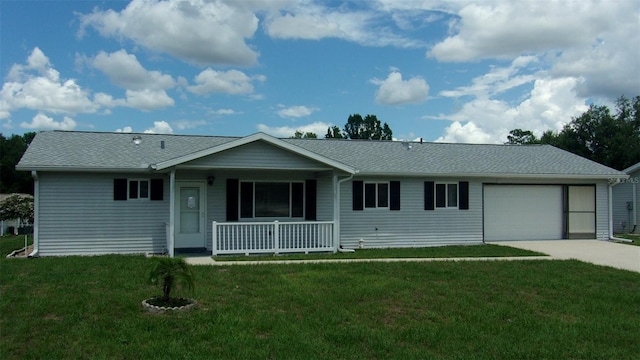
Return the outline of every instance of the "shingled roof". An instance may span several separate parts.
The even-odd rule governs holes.
[[[353,169],[361,175],[395,175],[412,176],[441,175],[502,177],[507,176],[525,177],[600,178],[625,178],[624,173],[549,145],[508,145],[464,144],[322,139],[278,139],[260,133],[252,135],[256,140],[270,142],[275,146],[287,144],[287,150],[299,152],[305,156],[317,155],[316,160],[327,159]],[[214,153],[216,148],[225,148],[244,138],[234,137],[117,133],[51,131],[38,133],[17,166],[18,170],[117,171],[151,171],[155,164],[180,162],[182,158],[189,159],[200,154]],[[140,136],[140,142],[137,146],[131,142],[134,136]]]

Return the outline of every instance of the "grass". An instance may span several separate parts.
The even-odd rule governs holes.
[[[523,256],[541,256],[546,254],[504,246],[489,244],[484,245],[462,246],[429,247],[421,248],[399,248],[377,249],[361,249],[351,253],[300,254],[291,254],[255,256],[213,256],[214,261],[259,261],[282,260],[305,260],[328,259],[359,259],[382,258],[441,258],[464,257],[500,257]]]
[[[230,266],[223,267],[203,266],[193,268],[196,281],[195,297],[201,305],[199,309],[185,314],[153,315],[142,311],[140,301],[160,294],[160,289],[144,282],[152,260],[139,256],[113,256],[24,259],[0,259],[0,359],[64,358],[129,359],[270,359],[430,359],[434,358],[473,359],[583,359],[588,358],[633,359],[640,353],[640,274],[573,261],[386,263]]]
[[[24,248],[24,235],[17,235],[19,236],[11,235],[5,235],[0,238],[0,257],[5,257],[13,251]],[[28,235],[28,245],[31,245],[33,241],[32,235]]]

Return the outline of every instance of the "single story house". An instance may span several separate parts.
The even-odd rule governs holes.
[[[640,204],[640,189],[637,187],[640,182],[640,162],[639,162],[622,171],[630,176],[624,180],[613,188],[613,207],[614,231],[617,233],[640,233],[640,212],[637,208]]]
[[[220,254],[239,254],[329,251],[358,248],[417,247],[457,244],[480,244],[486,241],[583,238],[608,238],[611,234],[611,184],[627,179],[629,175],[548,145],[483,145],[411,142],[320,139],[280,139],[261,133],[240,137],[51,131],[38,133],[16,168],[30,172],[35,180],[34,256],[117,253],[176,253],[199,250]]]

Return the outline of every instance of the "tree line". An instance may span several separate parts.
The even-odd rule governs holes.
[[[507,144],[549,144],[605,165],[618,170],[622,170],[640,162],[640,96],[630,99],[622,96],[615,101],[615,108],[612,112],[607,106],[599,105],[591,105],[587,111],[578,117],[574,118],[559,131],[546,130],[539,138],[530,130],[517,129],[511,130],[507,138]]]
[[[7,138],[0,132],[0,193],[6,194],[15,193],[33,194],[33,180],[29,172],[21,171],[16,171],[15,166],[19,161],[36,134],[35,132],[28,132],[22,135],[13,135]]]

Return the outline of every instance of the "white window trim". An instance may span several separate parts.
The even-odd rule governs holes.
[[[390,182],[378,181],[379,182],[372,181],[366,182],[366,180],[363,184],[363,209],[365,210],[370,209],[368,210],[381,209],[390,209],[390,192],[391,194],[390,186]],[[375,207],[366,207],[366,192],[367,184],[375,184]],[[379,206],[378,199],[379,184],[387,184],[387,206]]]
[[[459,209],[459,182],[436,182],[434,185],[434,209],[438,210],[439,209]],[[438,207],[438,197],[437,186],[440,185],[445,185],[445,207]],[[449,193],[448,189],[449,185],[456,185],[456,194],[457,192],[456,201],[456,206],[449,206],[449,200],[448,202]]]
[[[252,208],[252,217],[242,217],[242,213],[241,204],[242,204],[241,191],[238,192],[238,218],[247,220],[256,219],[267,221],[281,219],[281,218],[298,219],[304,219],[306,215],[306,210],[305,206],[306,202],[306,186],[305,181],[295,180],[240,180],[239,188],[242,189],[242,183],[252,183],[252,197],[253,201]],[[255,187],[256,183],[285,183],[289,184],[289,207],[288,216],[265,217],[259,216],[261,217],[256,216],[256,191]],[[293,209],[293,203],[292,201],[293,189],[292,183],[298,183],[303,185],[303,214],[299,217],[292,217]]]
[[[151,196],[151,186],[150,179],[136,178],[128,178],[127,181],[127,200],[138,201],[146,201],[150,200]],[[138,183],[138,197],[136,198],[131,198],[130,195],[130,190],[131,182],[133,181],[137,181]],[[140,183],[142,182],[146,182],[147,184],[147,197],[144,198],[140,197]]]

